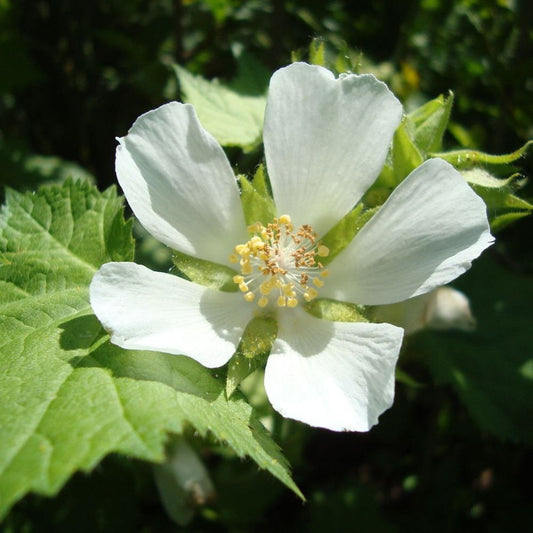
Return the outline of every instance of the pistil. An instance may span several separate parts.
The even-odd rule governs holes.
[[[254,235],[244,244],[238,244],[229,260],[239,265],[241,273],[233,278],[247,303],[255,301],[260,308],[266,308],[272,301],[279,307],[295,308],[302,300],[309,302],[317,297],[318,291],[323,285],[328,273],[318,258],[329,256],[329,249],[317,240],[317,236],[311,225],[303,225],[295,232],[289,215],[281,215],[266,226],[258,222],[249,226],[248,231]]]

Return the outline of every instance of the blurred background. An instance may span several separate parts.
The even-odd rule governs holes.
[[[452,89],[456,98],[445,142],[446,149],[468,147],[492,153],[510,153],[532,137],[533,79],[531,4],[525,0],[409,0],[394,2],[379,0],[242,1],[234,0],[0,0],[0,184],[24,191],[71,176],[92,180],[101,190],[115,183],[114,166],[115,137],[125,134],[137,115],[181,96],[172,62],[206,78],[218,78],[244,94],[264,94],[272,71],[297,59],[307,60],[310,42],[323,42],[330,61],[338,70],[371,71],[388,83],[409,110]],[[421,332],[409,339],[403,352],[395,405],[369,434],[337,434],[286,422],[275,436],[293,465],[295,480],[309,500],[304,505],[276,481],[208,441],[195,443],[211,472],[219,493],[216,500],[201,508],[187,530],[194,531],[456,531],[532,531],[530,508],[533,430],[533,369],[531,339],[531,304],[533,296],[532,222],[525,218],[499,232],[497,244],[455,285],[469,296],[479,326],[475,332]],[[53,501],[31,495],[16,506],[3,525],[6,531],[173,531],[176,527],[166,516],[158,500],[149,465],[110,456],[90,475],[76,475]],[[261,149],[246,153],[233,147],[227,153],[240,172],[251,172],[261,160]],[[165,253],[140,243],[140,259],[167,269]],[[531,160],[520,163],[521,173],[531,175]],[[533,189],[527,184],[519,195],[531,199]]]

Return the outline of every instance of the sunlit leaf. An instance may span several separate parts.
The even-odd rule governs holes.
[[[2,430],[0,446],[0,516],[30,490],[46,495],[54,495],[76,470],[90,471],[106,454],[114,452],[154,462],[162,461],[168,431],[179,434],[187,421],[202,435],[209,432],[218,440],[229,445],[238,456],[249,456],[299,495],[282,454],[257,420],[251,407],[238,395],[227,401],[222,380],[215,379],[209,371],[189,358],[164,354],[123,350],[111,344],[89,306],[88,285],[102,262],[132,260],[131,222],[124,222],[121,201],[112,188],[101,194],[91,185],[69,181],[62,187],[44,188],[36,194],[7,193],[7,202],[0,214],[0,423]]]
[[[254,148],[261,142],[264,112],[266,103],[266,95],[246,95],[240,94],[216,81],[209,81],[199,76],[195,76],[179,65],[173,65],[174,71],[177,75],[184,100],[194,106],[202,126],[214,136],[222,146],[239,146],[246,150]]]

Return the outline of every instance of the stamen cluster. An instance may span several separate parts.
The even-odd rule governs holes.
[[[317,236],[310,225],[303,225],[295,232],[290,216],[283,215],[264,226],[258,222],[248,227],[248,231],[254,234],[248,242],[236,246],[235,251],[230,257],[230,261],[240,265],[241,274],[233,277],[233,281],[238,285],[246,301],[253,302],[258,294],[257,305],[262,308],[267,307],[272,300],[280,307],[296,307],[302,297],[307,303],[317,297],[319,288],[324,285],[324,279],[329,273],[317,259],[329,255],[329,249],[317,240]]]

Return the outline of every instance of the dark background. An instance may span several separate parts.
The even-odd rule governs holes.
[[[124,135],[136,116],[180,95],[170,64],[172,60],[205,77],[229,80],[237,73],[237,50],[250,54],[259,72],[268,73],[290,62],[292,52],[305,59],[311,39],[322,38],[330,55],[345,55],[353,65],[373,69],[388,81],[407,107],[453,90],[456,99],[445,147],[468,146],[492,153],[512,152],[530,138],[533,110],[533,60],[528,2],[459,0],[364,1],[187,0],[5,0],[0,3],[0,183],[22,190],[85,168],[101,189],[115,183],[114,164],[115,136]],[[531,221],[523,220],[499,233],[497,245],[456,284],[470,296],[480,327],[476,333],[423,333],[408,341],[400,366],[422,386],[398,385],[395,405],[369,434],[338,434],[289,424],[278,439],[294,467],[294,478],[309,499],[305,505],[255,465],[215,454],[211,442],[197,443],[219,490],[218,500],[198,512],[188,531],[528,531],[533,527],[530,510],[532,387],[518,373],[531,353],[531,312],[532,284]],[[160,506],[149,466],[110,456],[90,476],[77,474],[54,501],[31,495],[16,506],[3,525],[4,531],[174,531],[174,527]],[[259,162],[260,152],[245,155],[233,148],[229,154],[242,170],[250,170]],[[462,390],[455,371],[467,373],[467,388]],[[500,408],[511,423],[510,430],[493,411]],[[526,186],[521,196],[531,196],[531,186]],[[529,162],[524,160],[521,171],[527,175]],[[266,87],[268,75],[257,80]]]

